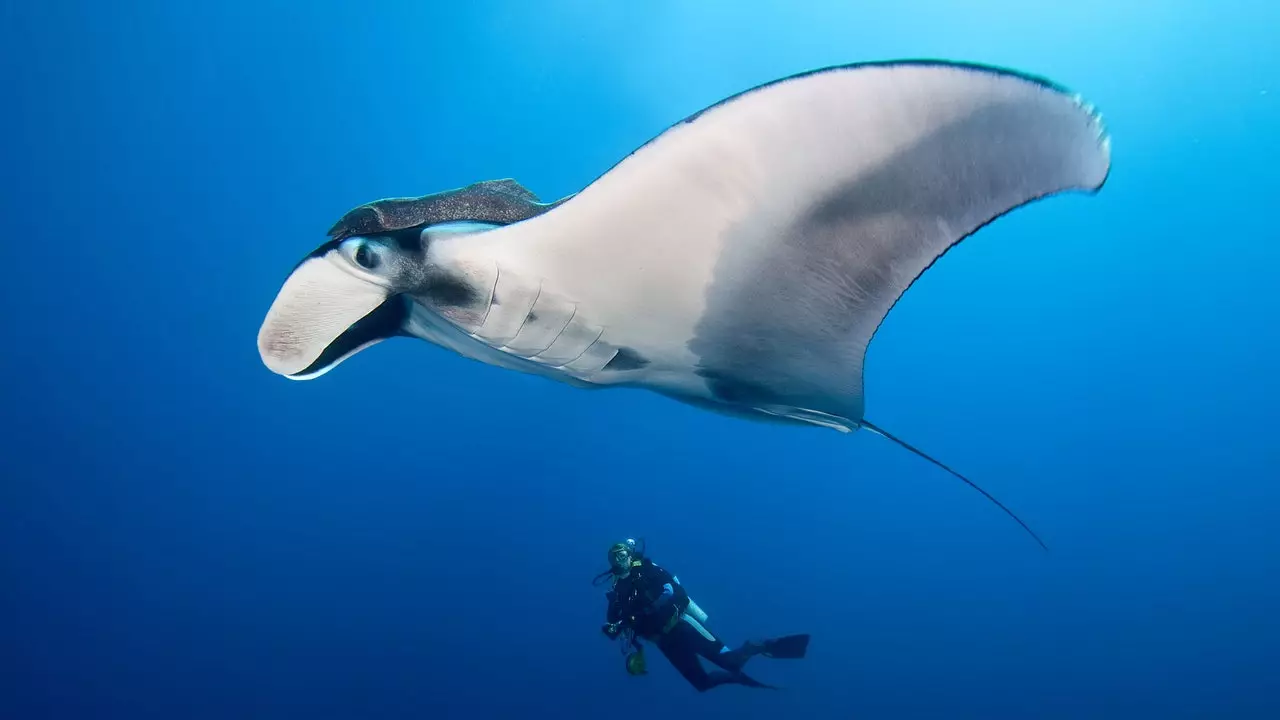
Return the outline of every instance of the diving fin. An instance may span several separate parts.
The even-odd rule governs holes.
[[[810,639],[810,634],[797,634],[765,641],[762,653],[765,657],[776,659],[800,659],[805,657]]]
[[[747,687],[765,689],[776,690],[780,688],[762,682],[750,677],[740,670],[735,675],[737,684],[743,685]]]

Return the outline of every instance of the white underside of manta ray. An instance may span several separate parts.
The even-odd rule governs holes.
[[[865,427],[890,437],[864,419],[863,360],[874,332],[903,293],[946,250],[1001,215],[1032,201],[1069,190],[1097,193],[1110,173],[1110,145],[1099,116],[1079,98],[1042,79],[984,66],[930,60],[838,66],[787,78],[736,95],[676,124],[638,149],[575,195],[546,205],[512,180],[487,182],[423,198],[384,200],[355,209],[333,228],[332,239],[306,257],[289,276],[267,314],[257,339],[262,360],[271,371],[295,379],[317,378],[357,352],[391,336],[415,336],[491,365],[536,374],[583,388],[639,387],[711,410],[755,419],[804,423],[850,431]]]

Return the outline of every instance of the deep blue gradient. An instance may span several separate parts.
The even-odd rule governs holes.
[[[1280,718],[1280,489],[1276,440],[1280,162],[1280,5],[1268,2],[923,2],[864,3],[726,2],[76,2],[45,0],[0,8],[5,243],[0,536],[0,718],[579,718]],[[1052,546],[1048,555],[974,491],[875,435],[760,425],[701,412],[644,392],[587,392],[474,363],[418,341],[387,342],[309,384],[282,380],[260,365],[254,335],[284,276],[342,212],[376,197],[426,194],[483,179],[514,177],[546,200],[572,193],[669,124],[735,91],[818,66],[909,56],[986,62],[1043,75],[1079,91],[1102,110],[1114,138],[1114,172],[1100,196],[1064,196],[1014,212],[948,253],[903,297],[871,344],[866,375],[869,418],[971,476],[1019,512]],[[590,583],[612,541],[643,534],[656,560],[678,574],[727,640],[810,631],[810,657],[797,663],[760,660],[755,674],[787,689],[772,693],[729,687],[698,696],[654,652],[648,677],[632,678],[600,631],[603,597]]]

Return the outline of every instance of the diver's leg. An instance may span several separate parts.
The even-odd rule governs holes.
[[[738,648],[730,650],[717,640],[700,647],[700,653],[717,665],[727,670],[740,670],[750,658],[760,655],[776,659],[801,659],[805,657],[810,638],[809,634],[798,634],[760,641],[748,641]],[[719,651],[714,656],[708,653],[712,647],[718,647]],[[707,640],[699,634],[700,639]]]
[[[749,660],[762,652],[762,644],[753,642],[748,642],[733,650],[723,645],[721,650],[713,656],[707,657],[712,663],[731,672],[740,672]]]
[[[663,639],[660,648],[674,667],[700,692],[725,684],[736,684],[760,688],[771,687],[741,673],[741,663],[726,658],[729,653],[722,643],[708,639],[687,623],[679,622]],[[699,655],[708,658],[725,669],[708,673],[701,665],[698,659]]]
[[[742,649],[732,650],[709,631],[714,639],[709,639],[696,629],[687,623],[680,623],[679,631],[688,637],[687,642],[691,644],[697,654],[723,669],[732,672],[739,671],[751,655]]]
[[[756,642],[748,642],[736,649],[731,649],[707,629],[708,638],[696,627],[686,622],[681,622],[672,632],[680,632],[687,637],[687,642],[693,646],[696,653],[721,668],[730,672],[739,672],[750,658],[764,651],[765,644]]]
[[[673,628],[671,633],[663,637],[657,642],[658,648],[676,670],[699,692],[704,692],[724,682],[723,680],[717,682],[707,673],[698,660],[697,652],[684,635]]]

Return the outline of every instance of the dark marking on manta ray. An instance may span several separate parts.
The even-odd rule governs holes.
[[[716,399],[726,403],[761,404],[771,401],[774,395],[763,387],[728,373],[707,368],[699,368],[694,372],[707,381],[708,389]]]
[[[468,307],[476,305],[480,302],[480,297],[471,285],[455,277],[443,274],[431,279],[426,288],[425,294],[434,304],[450,307]]]
[[[380,237],[385,238],[401,250],[407,253],[419,254],[425,250],[424,243],[425,239],[422,234],[422,229],[416,228],[409,229],[392,232]]]
[[[640,369],[650,364],[649,361],[633,349],[625,347],[621,347],[617,352],[613,358],[607,363],[603,369],[607,371],[624,371]]]

